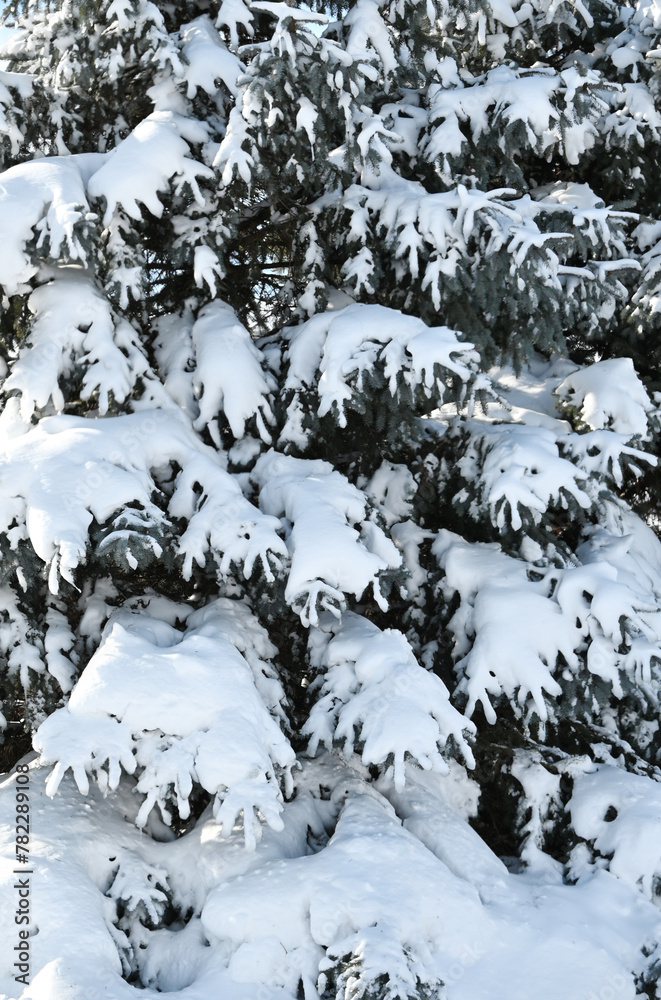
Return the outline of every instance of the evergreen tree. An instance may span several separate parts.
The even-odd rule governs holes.
[[[654,4],[540,0],[360,0],[315,8],[265,0],[13,0],[0,75],[0,670],[6,766],[24,752],[19,733],[29,731],[34,746],[0,794],[7,852],[34,882],[27,972],[2,953],[0,990],[32,1000],[122,998],[185,990],[189,1000],[397,1000],[661,995],[658,906],[661,895],[661,566],[657,458],[661,411],[658,323],[661,270],[659,15]],[[17,800],[29,775],[32,839],[15,840]],[[1,908],[2,938],[15,940],[14,905]]]

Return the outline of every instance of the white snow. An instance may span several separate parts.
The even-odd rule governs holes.
[[[13,96],[10,90],[14,90],[23,98],[31,96],[33,92],[33,79],[26,74],[14,73],[0,70],[0,135],[8,140],[12,155],[18,155],[24,136],[21,128],[20,113],[17,117]],[[4,37],[8,29],[0,28],[0,38]]]
[[[25,245],[32,237],[34,232],[38,233],[38,246],[47,245],[50,257],[56,259],[60,253],[74,261],[85,262],[85,252],[80,237],[80,228],[89,210],[85,188],[85,175],[90,167],[99,169],[105,158],[102,154],[88,154],[84,156],[56,157],[39,159],[15,166],[0,174],[0,243],[3,249],[0,261],[0,282],[9,296],[28,290],[27,282],[37,273],[38,267],[26,253]]]
[[[44,410],[50,401],[57,412],[64,408],[64,397],[60,387],[60,380],[71,375],[77,366],[84,367],[81,398],[87,400],[98,393],[98,408],[101,416],[107,412],[110,398],[121,404],[135,387],[136,381],[149,367],[138,341],[137,333],[126,320],[113,316],[110,305],[87,275],[74,268],[62,268],[60,277],[37,288],[28,298],[28,307],[33,316],[27,346],[23,347],[4,385],[5,392],[19,392],[21,417],[28,426],[35,409]]]
[[[307,136],[312,150],[312,156],[314,160],[315,126],[318,117],[318,113],[312,102],[304,96],[299,99],[299,111],[296,118],[296,126],[297,130],[304,130]]]
[[[200,311],[191,331],[191,345],[195,360],[194,382],[199,404],[199,415],[193,425],[198,431],[206,426],[215,442],[220,444],[217,420],[219,412],[223,412],[236,439],[243,439],[247,420],[255,418],[260,438],[269,445],[272,440],[266,425],[274,422],[271,402],[276,383],[272,375],[267,371],[262,354],[254,344],[246,328],[240,323],[231,307],[219,300],[206,305]]]
[[[366,619],[346,611],[333,636],[313,633],[311,637],[311,663],[320,673],[319,696],[302,731],[310,737],[309,752],[314,755],[321,743],[330,749],[336,743],[342,744],[342,754],[348,758],[356,749],[356,741],[362,746],[362,761],[364,765],[390,763],[387,774],[400,792],[405,784],[405,757],[411,757],[420,767],[448,774],[449,768],[441,754],[450,736],[470,767],[475,764],[463,732],[474,733],[474,727],[451,705],[447,689],[441,679],[419,666],[403,633],[393,629],[382,631]]]
[[[235,50],[239,43],[238,28],[239,24],[251,38],[255,31],[252,27],[253,16],[248,5],[242,0],[222,0],[216,23],[216,27],[227,27],[229,31],[231,48]]]
[[[586,669],[611,684],[614,698],[623,698],[623,676],[653,692],[652,663],[661,657],[661,619],[655,590],[643,582],[653,574],[644,554],[660,549],[658,539],[646,536],[644,543],[655,547],[627,555],[635,540],[601,530],[578,549],[584,565],[562,569],[533,565],[504,554],[496,544],[470,543],[447,531],[440,531],[431,548],[445,574],[441,587],[447,601],[456,593],[462,601],[447,627],[455,638],[454,658],[459,681],[457,692],[464,694],[468,718],[480,702],[489,723],[497,720],[494,704],[506,691],[509,702],[525,715],[534,711],[542,721],[554,710],[554,698],[561,694],[560,671],[566,679],[579,669],[578,653],[586,652]],[[625,569],[622,557],[631,565],[640,565],[635,574]]]
[[[542,722],[548,717],[545,695],[559,695],[562,689],[552,675],[558,657],[561,653],[569,665],[577,665],[574,649],[578,642],[575,626],[561,611],[558,605],[530,586],[517,588],[495,584],[482,588],[476,597],[469,625],[476,635],[470,654],[457,663],[457,670],[463,670],[465,678],[458,687],[469,695],[466,713],[470,717],[477,702],[481,703],[488,721],[493,724],[497,718],[488,696],[504,693],[509,701],[531,712],[533,707],[527,705],[529,697]],[[512,645],[512,612],[515,607],[517,618],[516,644]]]
[[[180,32],[182,44],[182,54],[186,64],[184,72],[188,86],[186,95],[190,98],[194,97],[199,87],[210,95],[215,95],[217,91],[216,81],[220,80],[234,97],[240,93],[236,80],[244,68],[238,58],[226,48],[208,16],[204,15],[183,26]]]
[[[344,18],[344,25],[349,29],[346,50],[352,58],[358,62],[364,60],[368,62],[378,57],[386,77],[394,72],[397,66],[397,61],[388,32],[381,16],[377,0],[358,0]]]
[[[384,571],[397,568],[401,563],[401,555],[379,526],[368,518],[367,497],[327,462],[293,458],[271,450],[258,459],[251,476],[260,489],[259,507],[266,514],[286,517],[292,526],[287,544],[292,559],[284,597],[299,614],[304,625],[316,625],[322,608],[338,616],[345,603],[345,594],[352,594],[358,599],[370,586],[379,605],[385,611],[387,603],[381,591],[379,577]]]
[[[377,171],[365,164],[360,182],[321,198],[315,207],[319,213],[331,210],[349,213],[348,230],[355,267],[360,261],[359,285],[374,286],[374,264],[369,253],[360,254],[376,233],[391,246],[396,281],[406,282],[422,273],[421,259],[426,262],[421,286],[437,310],[441,310],[444,276],[455,277],[460,266],[470,268],[493,254],[506,251],[512,256],[512,266],[520,269],[534,247],[547,251],[535,264],[540,281],[562,294],[565,269],[552,249],[554,241],[567,239],[566,232],[542,230],[535,219],[542,214],[563,212],[581,231],[581,236],[604,249],[591,260],[589,267],[578,269],[575,280],[590,283],[612,271],[640,269],[638,262],[625,256],[625,245],[618,232],[622,220],[632,215],[606,207],[587,207],[580,185],[559,184],[534,190],[535,200],[528,195],[516,199],[514,189],[481,190],[460,184],[446,192],[428,193],[422,184],[402,179],[390,165],[392,154],[378,135],[392,143],[402,140],[385,130],[380,119],[373,120],[371,131],[364,126],[364,154],[372,143],[381,162]],[[476,250],[469,236],[482,242],[482,252]]]
[[[590,365],[571,374],[559,385],[556,391],[558,397],[565,406],[575,408],[581,421],[593,430],[608,428],[619,434],[637,435],[644,439],[648,433],[648,414],[653,408],[651,401],[629,358],[614,358]]]
[[[571,798],[568,804],[573,829],[578,836],[589,843],[598,857],[608,859],[607,868],[614,875],[642,891],[645,896],[658,905],[658,880],[661,875],[661,843],[658,833],[661,820],[661,786],[640,775],[629,773],[611,765],[600,765],[591,772],[576,775]]]
[[[276,651],[247,607],[224,598],[189,615],[184,635],[163,621],[139,613],[120,611],[111,616],[100,646],[78,680],[65,707],[50,715],[38,730],[34,743],[42,762],[56,765],[46,786],[47,794],[54,795],[69,767],[82,794],[89,792],[88,774],[93,774],[102,791],[117,789],[122,769],[138,777],[137,790],[146,796],[135,823],[142,828],[156,802],[167,824],[171,821],[166,801],[168,788],[173,786],[181,818],[189,815],[188,799],[195,779],[217,799],[213,813],[228,834],[242,814],[247,846],[253,847],[260,828],[253,809],[275,828],[281,829],[282,798],[274,774],[284,772],[289,791],[295,754],[262,700],[252,672],[258,672],[262,689],[270,671],[270,700],[276,710],[284,695],[267,662],[263,663],[257,651],[272,656]],[[251,663],[241,652],[252,647]]]
[[[187,183],[199,205],[204,203],[197,179],[213,177],[211,168],[192,159],[188,142],[202,143],[207,139],[206,127],[169,110],[154,111],[142,121],[128,137],[109,153],[87,153],[70,156],[43,157],[15,166],[0,174],[0,241],[4,249],[0,266],[0,283],[10,296],[27,290],[27,282],[38,272],[38,265],[31,260],[25,249],[33,234],[37,236],[37,249],[48,253],[51,260],[62,259],[85,264],[84,229],[96,216],[91,214],[88,196],[105,201],[104,225],[110,225],[116,209],[120,206],[133,220],[142,218],[141,205],[158,218],[164,210],[159,195],[172,188],[178,193]]]
[[[607,478],[612,478],[617,486],[621,487],[624,482],[624,459],[636,461],[629,461],[629,468],[634,471],[641,468],[640,463],[656,466],[659,461],[655,455],[630,446],[631,434],[620,434],[610,430],[596,430],[577,434],[568,434],[560,439],[565,453],[588,473],[596,473]]]
[[[557,436],[550,429],[519,424],[475,425],[474,432],[463,457],[458,464],[464,478],[471,483],[477,482],[480,499],[488,506],[493,524],[502,530],[509,524],[517,531],[522,527],[524,515],[537,524],[550,506],[567,507],[569,497],[582,508],[590,508],[592,499],[582,486],[588,475],[559,454]]]
[[[648,705],[639,732],[658,739],[661,692],[661,542],[619,499],[623,486],[658,457],[643,449],[660,414],[628,359],[606,360],[578,369],[563,358],[533,358],[525,371],[481,372],[478,352],[462,331],[349,298],[381,296],[383,245],[410,313],[419,294],[443,317],[448,287],[507,259],[513,279],[587,308],[586,325],[607,323],[627,293],[616,274],[640,265],[626,255],[631,213],[611,209],[587,184],[559,181],[522,196],[511,189],[481,190],[476,176],[457,185],[452,161],[489,137],[506,154],[579,162],[602,128],[628,151],[661,131],[661,116],[637,70],[659,57],[660,0],[643,0],[622,19],[622,33],[576,67],[504,65],[507,42],[523,46],[543,21],[573,30],[593,23],[581,0],[488,0],[453,12],[444,1],[426,9],[445,51],[424,53],[425,90],[403,0],[356,0],[338,27],[323,13],[268,0],[221,0],[215,24],[204,14],[169,35],[160,8],[149,0],[112,0],[84,38],[58,34],[71,5],[31,5],[32,30],[16,35],[9,48],[44,63],[56,44],[52,139],[65,154],[63,113],[86,46],[103,54],[108,83],[151,66],[147,115],[131,130],[119,115],[93,153],[38,158],[0,173],[0,307],[28,312],[0,363],[6,402],[0,418],[0,532],[5,540],[0,585],[0,650],[9,687],[50,685],[63,700],[38,728],[30,764],[31,983],[23,990],[13,967],[17,878],[16,805],[25,767],[0,783],[0,941],[0,1000],[287,1000],[420,1000],[634,1000],[661,949],[661,795],[658,770],[631,774],[633,751],[593,760],[517,749],[509,771],[521,788],[522,873],[513,874],[467,822],[478,814],[480,787],[468,774],[479,706],[489,724],[509,712],[523,720],[583,719],[575,702],[591,700],[592,737],[615,741],[615,716]],[[293,307],[300,324],[258,344],[225,301],[227,242],[253,206],[271,211],[270,226],[295,231],[308,280]],[[425,443],[409,469],[405,440],[397,457],[319,460],[314,423],[343,432],[373,391],[394,416],[407,406]],[[266,198],[264,129],[281,129],[285,100],[302,157],[281,165],[305,186],[304,161],[315,160],[325,192],[300,221]],[[154,317],[141,233],[148,214],[171,227],[189,291]],[[659,225],[642,222],[634,237],[645,270],[632,301],[631,321],[646,328],[661,309]],[[0,140],[17,154],[33,77],[0,72]],[[336,264],[343,290],[325,288],[329,219],[342,225],[350,247]],[[167,554],[184,604],[144,588],[147,571]],[[550,809],[576,844],[566,864],[543,852]],[[434,193],[397,172],[421,155],[441,177]],[[588,61],[598,57],[634,77],[606,91]],[[466,538],[445,529],[441,508],[459,478],[453,523],[466,518]],[[572,238],[587,248],[585,267],[560,262]],[[475,77],[460,57],[466,35],[485,72]],[[335,115],[337,148],[327,151],[319,115]],[[327,107],[309,86],[319,62]],[[102,575],[86,580],[82,567],[91,557]],[[476,414],[472,403],[488,396],[497,401]]]
[[[448,383],[455,379],[462,384],[465,395],[471,400],[475,392],[489,389],[489,380],[477,373],[478,356],[472,344],[458,341],[456,332],[446,327],[429,327],[418,319],[381,306],[357,303],[338,310],[331,309],[292,329],[286,359],[288,370],[285,388],[297,392],[315,386],[319,397],[318,416],[323,417],[331,411],[341,427],[347,426],[346,407],[354,396],[360,396],[365,389],[365,378],[376,365],[382,366],[390,393],[394,398],[407,386],[411,394],[416,388],[437,406],[445,399]]]
[[[467,84],[452,79],[452,86],[432,84],[429,89],[429,131],[424,143],[425,156],[435,163],[439,158],[444,165],[444,174],[449,178],[453,175],[447,157],[459,157],[468,139],[460,126],[469,128],[473,141],[479,141],[487,131],[496,129],[503,132],[507,142],[508,130],[516,123],[523,123],[529,145],[541,154],[557,144],[571,163],[578,162],[578,157],[593,145],[596,132],[594,124],[588,116],[579,125],[566,115],[564,103],[577,88],[566,72],[557,73],[542,67],[524,71],[501,65]],[[582,82],[586,88],[592,81],[588,74]]]
[[[163,212],[163,204],[158,195],[168,190],[172,179],[175,192],[181,190],[184,184],[189,185],[198,204],[203,205],[203,199],[197,181],[198,177],[213,178],[213,170],[191,158],[187,139],[199,142],[206,140],[206,132],[203,126],[182,118],[169,111],[155,111],[138,124],[131,134],[111,152],[89,181],[88,190],[92,197],[105,200],[104,224],[108,225],[119,205],[132,219],[142,219],[141,203],[153,216],[160,217]]]
[[[157,488],[151,471],[165,472],[175,461],[181,467],[166,509],[171,516],[185,518],[188,525],[179,542],[184,578],[189,578],[194,560],[203,566],[208,551],[217,552],[221,571],[227,573],[233,561],[249,576],[258,557],[267,576],[271,575],[267,554],[286,555],[285,545],[276,533],[281,522],[260,512],[245,499],[236,480],[225,472],[215,450],[205,447],[175,411],[145,410],[137,414],[95,420],[64,415],[42,419],[37,426],[5,443],[0,451],[0,527],[6,532],[16,520],[23,524],[38,557],[49,566],[50,589],[56,594],[60,575],[72,583],[74,571],[85,558],[88,530],[93,517],[102,525],[114,513],[135,500],[154,524],[165,524],[164,513],[152,502],[151,495]],[[137,531],[133,539],[139,549],[142,537]],[[201,498],[194,489],[198,483],[204,487]]]
[[[30,764],[30,791],[34,822],[31,880],[35,935],[30,938],[32,982],[25,990],[14,981],[9,948],[2,951],[0,987],[9,998],[84,1000],[111,992],[119,1000],[132,1000],[139,992],[122,978],[121,954],[126,969],[137,968],[146,985],[138,994],[145,1000],[167,993],[182,1000],[252,1000],[266,990],[281,1000],[294,1000],[301,978],[308,996],[323,988],[346,955],[354,960],[348,969],[366,986],[383,970],[404,994],[418,981],[449,1000],[530,1000],[530,983],[543,982],[545,1000],[584,1000],[592,993],[635,1000],[633,977],[646,964],[641,948],[658,938],[661,928],[658,911],[628,880],[597,868],[584,871],[577,886],[565,885],[551,870],[512,875],[482,843],[442,789],[450,779],[427,773],[410,777],[402,793],[389,792],[392,805],[354,770],[328,757],[304,764],[296,799],[284,805],[285,830],[266,829],[254,852],[243,851],[241,829],[227,839],[208,812],[189,833],[172,842],[159,842],[136,830],[131,821],[141,797],[128,794],[105,798],[93,787],[85,800],[66,776],[54,800],[44,795],[45,768]],[[4,941],[15,940],[13,865],[2,863],[0,929]],[[0,797],[0,832],[5,859],[13,849],[15,775],[5,780]],[[164,895],[180,912],[192,908],[190,920],[152,931],[140,921],[164,905]],[[328,844],[309,854],[305,832],[323,833],[325,823],[334,834]],[[330,802],[319,798],[319,785],[334,789]],[[95,960],[80,962],[81,945]],[[648,794],[655,784],[646,778],[639,779]]]

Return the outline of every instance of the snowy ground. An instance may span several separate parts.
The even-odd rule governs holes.
[[[454,1000],[590,1000],[628,1000],[636,995],[633,974],[642,972],[661,933],[661,914],[634,885],[600,868],[588,870],[575,886],[564,884],[558,864],[540,854],[523,874],[511,874],[470,827],[465,816],[474,808],[477,787],[457,764],[448,777],[418,773],[402,793],[389,792],[390,801],[354,770],[328,755],[304,765],[296,798],[285,806],[285,831],[266,830],[254,853],[245,850],[242,830],[224,839],[210,814],[179,840],[159,841],[132,825],[137,805],[128,791],[104,799],[95,788],[84,798],[67,776],[53,801],[44,796],[48,769],[29,764],[32,827],[30,865],[13,864],[15,774],[0,785],[0,826],[3,856],[0,987],[5,997],[44,1000],[147,997],[167,992],[192,1000],[263,1000],[293,998],[301,981],[306,999],[318,995],[319,975],[347,950],[361,956],[365,968],[381,968],[382,951],[404,988],[406,980],[425,982],[433,995]],[[14,922],[19,880],[30,879],[32,985],[17,985],[12,967],[19,928]],[[152,987],[138,990],[122,978],[121,952],[138,953],[142,979]],[[136,917],[162,914],[167,896],[171,925],[150,932]],[[319,787],[334,790],[320,799]]]

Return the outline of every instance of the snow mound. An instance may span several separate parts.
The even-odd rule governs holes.
[[[210,95],[215,95],[218,89],[216,81],[221,81],[232,95],[236,97],[239,93],[237,78],[244,69],[239,59],[227,49],[214,27],[209,17],[205,15],[195,19],[181,29],[182,54],[185,64],[184,73],[187,84],[187,97],[192,98],[200,88]]]
[[[443,529],[431,548],[445,574],[440,586],[447,601],[457,594],[461,603],[446,626],[455,638],[454,657],[459,680],[457,690],[466,700],[466,714],[470,717],[479,702],[490,724],[497,720],[492,700],[505,694],[517,712],[535,712],[541,721],[557,713],[577,712],[575,690],[565,691],[562,684],[573,686],[576,680],[585,698],[591,676],[607,683],[614,699],[624,698],[626,681],[641,687],[653,704],[657,703],[661,679],[655,666],[661,659],[661,616],[658,610],[658,594],[643,585],[640,571],[635,577],[622,566],[622,557],[630,548],[629,564],[644,563],[643,553],[637,552],[633,537],[625,538],[603,531],[578,549],[586,565],[561,568],[507,557],[496,544],[471,543]],[[542,556],[541,548],[531,547],[531,555]],[[516,646],[510,642],[516,632]]]
[[[646,437],[648,433],[648,415],[654,408],[643,384],[637,374],[630,358],[614,358],[596,363],[573,373],[561,382],[556,391],[564,412],[575,412],[580,422],[593,430],[608,428],[619,434]]]
[[[204,201],[197,182],[197,177],[212,178],[214,171],[190,157],[190,148],[183,134],[192,141],[200,142],[206,140],[206,131],[204,127],[169,111],[155,111],[138,124],[131,134],[108,154],[104,162],[89,181],[88,190],[92,197],[105,199],[104,225],[109,225],[117,208],[121,207],[128,216],[137,220],[142,218],[141,202],[152,215],[160,218],[164,207],[158,195],[168,190],[172,179],[175,192],[180,192],[185,184],[189,186],[198,205],[203,206]]]
[[[444,178],[452,179],[452,170],[448,157],[460,157],[469,140],[462,129],[470,130],[472,142],[479,142],[487,132],[500,133],[503,148],[508,144],[513,151],[520,147],[522,131],[531,148],[542,155],[557,144],[570,163],[577,163],[580,156],[593,145],[597,129],[588,116],[578,123],[564,106],[567,93],[574,99],[577,88],[574,69],[559,74],[547,68],[521,70],[501,65],[475,80],[464,82],[456,77],[451,88],[435,83],[429,87],[429,132],[423,147],[427,158],[433,162],[442,158]],[[588,73],[581,82],[586,91],[592,81]]]
[[[386,802],[356,791],[349,794],[331,841],[323,851],[311,857],[267,864],[262,870],[212,892],[202,912],[202,922],[214,940],[230,942],[234,953],[228,971],[238,981],[277,983],[291,990],[299,979],[322,992],[331,984],[336,990],[358,981],[364,991],[377,989],[379,976],[386,974],[391,998],[417,996],[419,988],[439,991],[443,982],[434,967],[433,954],[455,955],[463,944],[455,917],[458,910],[481,938],[488,939],[494,929],[474,889],[461,882],[414,837],[403,828]],[[265,950],[270,960],[255,961]]]
[[[3,248],[0,264],[0,282],[9,296],[28,291],[28,282],[39,270],[25,246],[36,236],[36,248],[41,251],[39,258],[46,256],[55,261],[63,256],[66,260],[86,263],[86,230],[89,207],[86,195],[85,183],[90,172],[100,167],[105,161],[104,154],[85,154],[76,156],[42,158],[15,166],[0,174],[0,243]]]
[[[545,695],[556,696],[561,695],[561,687],[553,676],[559,656],[563,656],[570,667],[578,667],[578,662],[574,651],[579,641],[574,623],[563,615],[559,606],[531,585],[517,587],[494,584],[482,588],[475,599],[471,617],[467,625],[475,634],[471,652],[457,663],[456,668],[465,675],[458,689],[468,695],[466,713],[470,718],[477,703],[481,703],[488,722],[495,723],[497,717],[488,695],[498,696],[502,694],[521,709],[534,709],[543,722],[548,716]],[[517,640],[514,649],[511,644],[513,607],[517,608]],[[529,697],[533,705],[528,706]]]
[[[583,1000],[592,992],[635,1000],[634,980],[649,962],[641,949],[659,937],[659,913],[630,882],[595,867],[586,869],[577,885],[565,885],[557,873],[511,875],[466,822],[465,810],[452,796],[466,791],[465,775],[459,775],[453,792],[451,778],[418,771],[400,794],[390,790],[393,806],[353,769],[329,755],[303,762],[298,796],[284,805],[285,830],[266,827],[252,854],[242,849],[240,829],[228,838],[208,813],[180,839],[155,841],[133,825],[137,797],[126,787],[121,795],[105,796],[94,786],[84,801],[67,775],[53,801],[44,796],[45,768],[29,764],[30,797],[35,820],[31,856],[35,912],[48,914],[30,940],[32,979],[22,997],[43,1000],[63,996],[80,1000],[110,992],[120,1000],[156,1000],[166,992],[174,998],[252,1000],[266,990],[285,1000],[352,987],[359,996],[382,990],[387,981],[393,998],[420,997],[421,986],[443,1000],[530,1000],[530,982],[543,982],[545,1000]],[[4,857],[13,856],[17,783],[14,775],[4,781],[0,798],[0,835]],[[11,949],[4,949],[0,963],[0,990],[17,997]],[[15,934],[13,906],[0,907],[0,934],[10,942]],[[0,870],[0,895],[15,901],[13,864]],[[321,836],[325,825],[332,839],[311,854],[305,835]],[[167,906],[180,919],[154,927],[151,917]],[[80,964],[81,941],[95,960]],[[141,986],[126,980],[139,974]],[[647,791],[655,783],[643,777]],[[48,823],[39,820],[48,807]]]
[[[638,887],[647,898],[659,905],[661,882],[661,844],[658,833],[661,820],[661,785],[641,775],[633,774],[610,765],[599,765],[592,773],[576,774],[574,781],[572,795],[567,807],[570,813],[573,830],[584,841],[588,843],[598,864],[607,858],[607,868],[611,873],[634,887]],[[585,856],[581,846],[574,849],[574,874],[585,873]]]
[[[93,774],[102,791],[117,789],[122,770],[138,776],[137,791],[146,795],[135,822],[143,828],[154,805],[158,804],[165,823],[171,823],[170,800],[172,790],[181,819],[189,818],[189,798],[195,781],[215,797],[214,814],[228,835],[242,815],[247,847],[253,849],[261,826],[255,812],[276,829],[281,829],[282,796],[276,776],[281,776],[288,792],[292,792],[291,769],[296,756],[272,714],[266,708],[254,679],[257,669],[261,686],[268,680],[275,709],[284,697],[272,668],[259,657],[257,650],[276,653],[248,607],[226,599],[221,599],[190,615],[184,635],[163,621],[133,612],[116,612],[107,624],[101,644],[74,687],[66,707],[50,715],[34,737],[42,762],[56,764],[45,790],[54,796],[65,773],[70,767],[81,793],[89,793],[88,774]],[[240,651],[252,647],[251,663]]]
[[[583,487],[588,474],[560,455],[556,434],[548,428],[514,424],[485,425],[472,427],[472,434],[464,455],[458,464],[462,477],[470,484],[475,496],[467,511],[477,519],[486,505],[489,509],[492,523],[502,531],[510,527],[517,532],[524,525],[539,524],[550,507],[588,509],[593,501]],[[458,502],[469,499],[467,490],[457,495]]]

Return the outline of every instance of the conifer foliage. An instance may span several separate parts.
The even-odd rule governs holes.
[[[0,679],[6,766],[21,730],[29,731],[32,900],[29,979],[17,977],[11,947],[0,954],[0,990],[9,998],[91,1000],[179,993],[190,1000],[570,1000],[661,995],[661,555],[657,460],[661,421],[661,202],[657,177],[661,145],[661,14],[651,0],[359,0],[316,8],[275,0],[11,0],[4,15],[11,32],[0,51]],[[14,857],[15,771],[0,787],[4,855]],[[15,942],[14,907],[2,904],[0,940]]]

